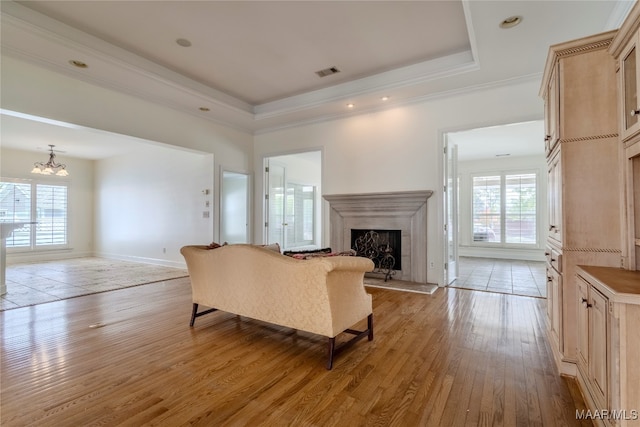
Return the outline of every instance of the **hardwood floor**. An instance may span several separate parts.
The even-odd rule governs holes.
[[[374,303],[375,340],[359,342],[336,359],[332,372],[325,369],[325,341],[319,337],[220,312],[198,318],[194,328],[188,328],[191,307],[189,279],[178,279],[2,312],[1,408],[0,425],[13,426],[157,425],[244,426],[268,425],[323,426],[341,425],[358,426],[517,426],[522,425],[571,426],[591,423],[576,420],[576,408],[585,408],[573,381],[560,377],[554,369],[544,331],[544,299],[448,288],[429,295],[370,288]]]

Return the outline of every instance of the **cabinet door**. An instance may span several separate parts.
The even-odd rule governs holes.
[[[627,229],[629,269],[634,270],[640,270],[640,142],[626,149],[626,154],[628,158],[625,172],[626,176],[627,190]]]
[[[562,329],[562,300],[563,296],[562,291],[562,277],[558,272],[553,269],[549,271],[551,279],[551,294],[551,323],[550,325],[552,338],[557,342],[560,353],[564,352]]]
[[[620,87],[622,91],[620,98],[622,103],[621,107],[622,115],[622,139],[624,140],[636,134],[640,129],[640,106],[638,102],[638,82],[640,81],[638,77],[638,58],[639,54],[638,49],[638,34],[636,34],[622,53],[620,57],[620,74],[621,82]]]
[[[559,105],[559,65],[556,64],[548,85],[546,92],[544,108],[545,114],[545,144],[546,154],[549,155],[555,146],[559,138],[559,134],[558,129],[559,119],[558,115],[560,110]]]
[[[608,344],[608,299],[593,287],[590,287],[589,291],[591,307],[589,309],[589,374],[595,387],[594,388],[603,407],[608,407],[608,372],[607,368],[608,364],[607,352]]]
[[[577,285],[578,283],[577,332],[577,351],[578,367],[582,369],[585,374],[587,371],[588,363],[589,323],[589,297],[588,293],[589,285],[585,280],[578,276]]]
[[[562,243],[562,193],[561,154],[559,149],[556,154],[550,159],[548,167],[548,200],[549,224],[548,237],[559,243]]]

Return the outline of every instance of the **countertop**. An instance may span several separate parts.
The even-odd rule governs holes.
[[[578,266],[578,274],[597,287],[608,297],[615,302],[619,302],[636,304],[640,304],[640,271],[620,269],[621,268],[590,266]]]

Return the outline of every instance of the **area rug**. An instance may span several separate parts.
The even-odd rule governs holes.
[[[400,291],[424,294],[433,294],[438,289],[438,285],[426,283],[428,284],[392,279],[385,282],[384,279],[365,277],[364,282],[365,287],[381,288]]]
[[[0,297],[0,311],[50,302],[130,287],[188,277],[187,269],[161,266],[118,260],[93,257],[80,258],[39,263],[26,263],[7,266],[6,275],[7,293]]]

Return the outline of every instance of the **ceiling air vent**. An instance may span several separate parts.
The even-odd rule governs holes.
[[[335,74],[340,72],[340,70],[336,67],[332,67],[317,71],[316,70],[316,74],[320,77],[325,77],[329,75]]]

